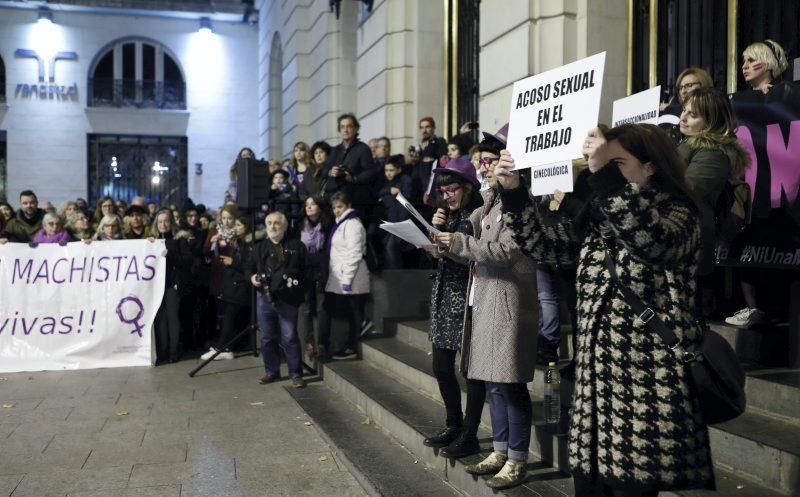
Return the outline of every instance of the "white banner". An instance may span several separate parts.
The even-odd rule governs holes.
[[[603,80],[605,56],[603,52],[516,82],[513,86],[507,146],[516,164],[516,169],[529,168],[579,158],[582,154],[582,145],[589,130],[597,126]]]
[[[612,121],[614,127],[624,124],[658,124],[660,109],[660,100],[661,88],[660,85],[626,97],[613,102]]]
[[[54,370],[133,366],[147,366],[151,364],[151,329],[163,296],[166,261],[162,254],[165,249],[164,241],[130,240],[86,243],[41,244],[33,249],[26,244],[8,243],[0,246],[0,372]]]

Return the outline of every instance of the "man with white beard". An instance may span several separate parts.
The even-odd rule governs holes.
[[[302,286],[305,258],[305,246],[298,239],[289,239],[285,236],[288,228],[288,220],[282,212],[272,212],[266,217],[267,238],[256,245],[248,265],[251,283],[258,289],[257,302],[257,315],[259,328],[261,332],[261,349],[266,375],[259,380],[262,385],[280,380],[280,358],[278,346],[282,344],[288,367],[288,374],[295,388],[304,388],[306,384],[302,377],[301,347],[297,331],[298,309],[303,302],[304,296]]]

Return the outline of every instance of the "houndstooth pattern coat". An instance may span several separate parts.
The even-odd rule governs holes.
[[[525,189],[504,191],[505,218],[522,250],[538,262],[559,262],[579,247],[576,384],[569,433],[569,458],[572,474],[619,487],[661,490],[715,487],[707,429],[690,386],[689,371],[659,336],[643,327],[611,280],[605,261],[606,247],[610,245],[621,282],[635,292],[680,337],[688,342],[698,339],[693,317],[699,237],[699,219],[695,208],[664,193],[627,182],[616,167],[604,167],[589,179],[595,194],[589,218],[580,238],[564,225],[543,226]]]

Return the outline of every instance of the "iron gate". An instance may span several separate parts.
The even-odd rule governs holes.
[[[134,196],[141,196],[161,206],[172,204],[180,206],[187,196],[187,137],[170,137],[90,134],[88,138],[88,154],[89,158],[88,177],[89,190],[88,194],[90,205],[94,204],[99,198],[106,195],[129,202]]]

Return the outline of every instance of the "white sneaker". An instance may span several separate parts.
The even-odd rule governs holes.
[[[764,312],[754,308],[752,309],[747,307],[738,311],[732,316],[725,319],[726,323],[734,326],[748,329],[758,324],[762,324],[767,320]]]
[[[214,347],[211,347],[208,352],[201,354],[200,359],[205,361],[212,357],[217,351]]]
[[[217,360],[232,360],[235,358],[234,353],[229,351],[224,351],[226,352],[222,352],[214,359]]]

